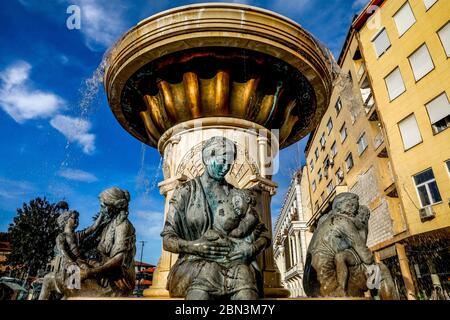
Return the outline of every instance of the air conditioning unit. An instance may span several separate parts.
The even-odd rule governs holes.
[[[332,168],[334,165],[334,160],[332,159],[330,159],[329,164]]]
[[[426,221],[435,218],[435,214],[431,206],[429,206],[419,209],[419,214],[422,221]]]

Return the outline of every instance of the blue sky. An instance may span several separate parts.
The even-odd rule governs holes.
[[[137,230],[137,241],[145,240],[144,261],[157,264],[161,249],[160,233],[163,221],[163,198],[156,187],[162,177],[160,156],[156,150],[143,145],[122,129],[110,111],[103,88],[95,72],[106,49],[124,32],[141,20],[157,12],[178,6],[206,1],[137,0],[133,1],[67,0],[41,1],[35,0],[0,1],[0,41],[1,45],[0,66],[0,134],[0,231],[6,231],[18,207],[24,202],[38,196],[45,197],[51,201],[66,199],[72,208],[79,211],[81,228],[87,226],[98,209],[97,195],[107,187],[118,186],[131,192],[130,218]],[[267,1],[249,0],[240,2],[275,11],[296,21],[327,45],[337,58],[354,14],[366,4],[366,0],[281,0]],[[273,198],[272,215],[274,220],[278,213],[293,170],[304,162],[305,139],[282,151],[280,156],[281,170],[273,179],[279,184],[278,194]],[[67,9],[72,3],[81,7],[81,30],[70,30],[66,27]]]

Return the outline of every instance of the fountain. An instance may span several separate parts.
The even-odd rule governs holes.
[[[277,169],[277,151],[298,141],[314,129],[328,106],[333,82],[333,60],[311,35],[296,23],[278,14],[258,8],[237,4],[209,3],[180,7],[157,14],[142,21],[126,33],[110,52],[104,78],[104,83],[110,107],[120,124],[133,136],[149,146],[157,148],[163,157],[163,181],[159,183],[160,192],[166,198],[164,214],[166,219],[170,200],[177,186],[202,174],[204,170],[201,155],[203,142],[215,136],[225,136],[236,144],[237,158],[225,179],[239,189],[258,188],[264,196],[260,199],[261,219],[271,232],[270,200],[276,191],[276,184],[271,180]],[[258,264],[263,276],[265,297],[287,297],[287,290],[281,288],[279,275],[275,270],[272,251],[270,246],[258,258]],[[153,286],[143,294],[148,297],[168,297],[166,286],[168,274],[178,255],[163,250],[153,279]]]

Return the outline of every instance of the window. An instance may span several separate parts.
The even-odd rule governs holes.
[[[333,123],[331,117],[328,121],[327,126],[328,132],[328,136],[331,132],[333,127]]]
[[[337,183],[338,186],[344,179],[344,174],[341,168],[339,168],[336,173]]]
[[[446,53],[447,57],[450,57],[450,22],[443,27],[443,28],[438,31],[438,34],[443,46]]]
[[[360,137],[357,142],[358,146],[358,151],[360,156],[365,150],[366,150],[368,146],[366,138],[366,134],[364,132]]]
[[[318,177],[319,183],[321,181],[323,176],[322,173],[321,169],[319,169],[318,173]]]
[[[442,201],[435,179],[432,169],[427,170],[414,176],[414,180],[416,188],[422,207],[425,207]]]
[[[336,142],[335,140],[331,148],[331,157],[334,158],[336,156],[337,152],[337,147]]]
[[[425,3],[426,10],[430,9],[437,1],[438,0],[424,0],[424,5]]]
[[[319,157],[319,151],[317,147],[315,150],[315,159],[317,160]]]
[[[334,189],[334,187],[333,180],[331,180],[327,186],[327,190],[330,195],[333,191]]]
[[[431,71],[434,69],[434,65],[426,44],[424,44],[417,50],[408,58],[410,62],[416,81],[421,79]]]
[[[315,192],[317,188],[315,179],[312,183],[312,191]]]
[[[378,33],[372,41],[374,46],[377,57],[379,57],[385,53],[391,46],[391,45],[386,29],[384,29],[379,33]]]
[[[449,175],[450,175],[450,160],[447,160],[446,163],[447,170]]]
[[[403,142],[405,151],[422,142],[422,139],[418,125],[414,114],[412,114],[406,118],[398,123]]]
[[[314,209],[315,207],[315,212],[317,212],[319,208],[318,200],[317,202],[316,200],[315,204]]]
[[[320,139],[320,143],[322,150],[325,146],[326,142],[325,133],[323,133]]]
[[[350,153],[347,157],[345,161],[347,170],[348,173],[353,167],[354,165],[352,154]]]
[[[321,196],[322,204],[325,200],[325,192],[323,192],[322,191]]]
[[[338,98],[337,103],[336,101],[335,107],[337,114],[339,114],[342,108],[342,103],[340,98]]]
[[[426,103],[426,107],[434,133],[438,133],[444,130],[450,126],[450,104],[446,93],[443,93],[427,104]]]
[[[369,82],[368,77],[366,77],[363,82],[360,88],[361,95],[362,97],[363,103],[366,109],[366,112],[368,112],[372,107],[375,103],[374,98],[372,93],[372,89]]]
[[[412,10],[408,2],[406,2],[403,6],[393,17],[400,37],[401,36],[417,21],[416,20]]]
[[[328,172],[330,165],[330,161],[328,156],[327,155],[323,163],[324,173],[324,175],[327,179],[328,177]]]
[[[314,164],[312,158],[310,161],[310,167],[311,173],[314,169]]]
[[[347,136],[347,130],[345,126],[345,122],[343,126],[342,126],[340,130],[341,142],[344,142],[346,140]]]
[[[385,81],[388,91],[390,100],[392,101],[393,100],[399,96],[406,90],[401,73],[399,68],[397,67],[394,71],[389,74],[385,79]]]

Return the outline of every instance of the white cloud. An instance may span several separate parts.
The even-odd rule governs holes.
[[[97,177],[94,175],[88,172],[82,170],[76,169],[66,168],[68,169],[63,169],[57,172],[58,175],[69,180],[71,180],[90,183],[93,182],[98,181]]]
[[[137,210],[135,213],[133,212],[130,213],[130,219],[133,220],[133,224],[136,228],[136,231],[139,236],[142,237],[154,239],[161,239],[160,234],[163,228],[164,220],[164,216],[163,212],[153,211]]]
[[[11,180],[0,177],[0,198],[13,199],[20,199],[25,197],[36,191],[36,187],[30,182],[26,181]]]
[[[84,153],[88,154],[92,154],[95,150],[95,135],[89,132],[91,128],[91,124],[89,121],[79,118],[61,115],[56,115],[50,122],[51,126],[53,127],[63,134],[67,138],[69,142],[75,142],[79,144],[82,148]]]
[[[28,63],[24,61],[18,61],[8,67],[0,73],[1,84],[0,89],[0,107],[13,118],[17,123],[22,123],[27,120],[38,118],[44,118],[52,116],[65,105],[64,100],[58,96],[52,93],[39,90],[32,88],[28,82],[32,66]]]
[[[117,2],[110,1],[88,0],[71,0],[67,3],[78,5],[81,10],[81,28],[80,30],[84,35],[86,39],[86,44],[91,50],[95,51],[103,49],[112,45],[115,41],[126,28],[123,18],[121,14],[125,8]]]

